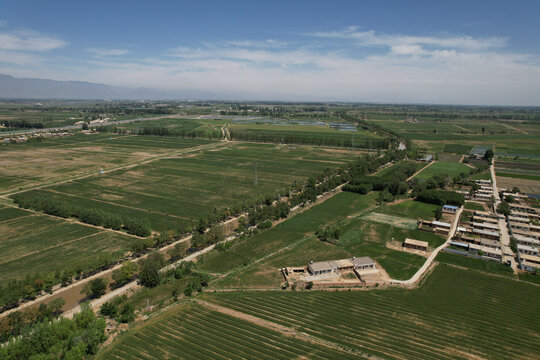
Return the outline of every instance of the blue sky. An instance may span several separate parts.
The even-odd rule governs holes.
[[[181,93],[206,94],[208,98],[259,100],[323,100],[513,105],[540,105],[540,1],[534,1],[278,1],[47,1],[1,0],[0,5],[0,72],[14,76],[89,81],[133,88],[146,87]]]

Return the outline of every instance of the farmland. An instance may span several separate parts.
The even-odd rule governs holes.
[[[528,193],[540,193],[540,161],[529,159],[518,159],[520,158],[509,159],[503,158],[505,159],[498,159],[495,163],[495,167],[497,180],[501,187],[509,188],[510,189],[516,186],[523,192]]]
[[[469,174],[471,170],[468,166],[457,162],[438,161],[419,173],[415,178],[420,179],[427,179],[431,178],[436,175],[446,175],[452,178],[459,175],[461,173]]]
[[[201,151],[187,155],[171,156],[137,166],[118,170],[107,174],[94,176],[46,188],[27,192],[18,196],[52,199],[65,204],[76,203],[85,207],[98,209],[130,217],[147,217],[153,229],[161,232],[191,226],[200,218],[206,216],[215,209],[222,209],[238,203],[249,197],[271,194],[286,188],[296,181],[300,183],[310,176],[320,174],[324,169],[339,167],[360,154],[353,152],[342,152],[319,148],[278,146],[274,145],[232,143],[222,144],[217,148]],[[253,180],[257,171],[257,185]]]
[[[386,246],[387,242],[400,246],[406,237],[427,241],[434,248],[443,243],[444,239],[437,235],[416,230],[416,219],[411,219],[414,228],[402,228],[398,222],[382,223],[369,217],[375,210],[376,192],[364,196],[351,193],[340,193],[334,197],[250,239],[236,243],[226,251],[209,254],[201,259],[200,266],[203,270],[215,273],[224,273],[228,275],[214,283],[219,288],[279,287],[282,280],[279,269],[288,266],[307,265],[311,260],[320,261],[357,256],[369,256],[379,262],[392,278],[407,279],[422,265],[425,259],[420,256],[391,249]],[[339,238],[328,242],[322,241],[312,235],[314,230],[330,224],[339,226],[341,234]]]
[[[211,302],[301,331],[321,339],[367,354],[387,359],[440,359],[480,357],[484,358],[525,359],[537,358],[537,350],[540,346],[540,314],[530,309],[530,300],[540,296],[538,287],[508,279],[465,270],[442,264],[437,267],[420,288],[413,290],[381,290],[350,292],[251,292],[227,293],[203,296]]]
[[[195,304],[185,304],[161,315],[143,326],[119,338],[113,345],[98,355],[96,359],[139,359],[143,357],[147,359],[181,358],[189,359],[295,359],[302,357],[313,359],[325,359],[332,358],[349,359],[354,357],[348,353],[291,337],[285,336],[276,331],[265,328],[256,324],[205,308]]]
[[[51,182],[65,180],[78,176],[97,174],[99,170],[113,168],[150,159],[157,156],[161,156],[212,143],[207,140],[189,140],[155,137],[143,137],[95,134],[91,135],[78,134],[59,138],[47,138],[40,141],[6,145],[0,147],[3,156],[0,165],[1,170],[0,181],[0,192],[6,192],[44,184]]]
[[[54,277],[56,272],[71,271],[76,273],[76,270],[87,271],[95,267],[100,258],[115,259],[123,255],[133,238],[123,235],[69,222],[65,220],[44,215],[39,215],[13,208],[1,208],[0,213],[0,230],[2,234],[2,241],[0,241],[0,251],[2,255],[0,262],[0,282],[4,283],[9,280],[16,279],[22,279],[28,276],[39,275],[43,278]],[[62,261],[58,261],[61,257]]]
[[[381,213],[393,215],[398,216],[403,216],[408,217],[412,219],[417,219],[432,220],[434,216],[434,212],[439,206],[431,204],[424,203],[419,201],[407,200],[394,205],[389,205],[377,211]]]

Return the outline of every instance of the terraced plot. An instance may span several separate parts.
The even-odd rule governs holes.
[[[165,158],[145,164],[44,189],[27,192],[23,196],[36,196],[54,199],[64,203],[76,203],[87,208],[97,208],[129,217],[147,217],[151,223],[152,229],[159,231],[176,230],[181,225],[191,225],[199,219],[216,209],[225,208],[241,202],[251,196],[269,194],[284,189],[294,181],[301,182],[313,175],[321,173],[324,169],[338,167],[358,156],[358,152],[344,152],[306,147],[290,147],[262,144],[222,144],[217,148],[202,151],[185,156]],[[254,180],[256,170],[257,176],[257,185]]]
[[[537,359],[540,346],[540,314],[530,308],[530,301],[540,296],[540,287],[497,276],[459,269],[448,265],[439,265],[420,288],[413,290],[384,290],[349,292],[249,292],[210,294],[203,296],[208,300],[229,308],[292,328],[331,342],[384,359],[456,359],[484,358],[495,359]]]
[[[0,232],[3,236],[0,240],[0,281],[5,281],[13,279],[22,279],[27,276],[38,274],[42,277],[53,275],[56,271],[73,270],[77,269],[86,270],[93,268],[95,260],[102,255],[112,259],[122,256],[132,240],[130,237],[74,223],[44,215],[36,215],[22,210],[11,208],[2,208],[0,212]]]
[[[186,304],[180,308],[168,312],[151,321],[143,327],[135,330],[121,337],[114,344],[98,355],[96,359],[162,359],[171,358],[194,359],[297,359],[303,358],[316,359],[328,359],[332,358],[349,359],[355,358],[345,352],[285,336],[277,332],[252,323],[193,304]]]

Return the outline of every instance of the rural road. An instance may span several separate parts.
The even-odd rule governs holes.
[[[463,206],[461,206],[457,212],[446,241],[446,242],[441,245],[434,250],[422,266],[410,279],[406,280],[399,280],[391,279],[388,281],[392,284],[405,285],[405,286],[414,284],[422,278],[425,274],[440,251],[448,245],[454,235],[458,225],[461,214],[463,210]]]
[[[437,162],[438,161],[431,161],[431,162],[419,170],[411,176],[405,180],[407,182],[414,178],[416,176],[430,166]]]
[[[501,235],[501,240],[503,256],[503,262],[505,263],[509,262],[514,274],[517,274],[517,264],[515,260],[515,256],[513,252],[510,247],[510,238],[506,221],[506,217],[501,217],[503,218],[499,218],[498,224]],[[493,158],[490,167],[491,176],[492,178],[493,194],[495,201],[495,210],[501,202],[500,196],[498,191],[496,175],[495,170],[495,158]]]

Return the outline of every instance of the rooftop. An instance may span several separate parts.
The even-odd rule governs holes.
[[[428,242],[424,241],[417,240],[408,238],[406,238],[404,242],[405,244],[409,244],[417,246],[425,247],[427,248],[429,244]]]

